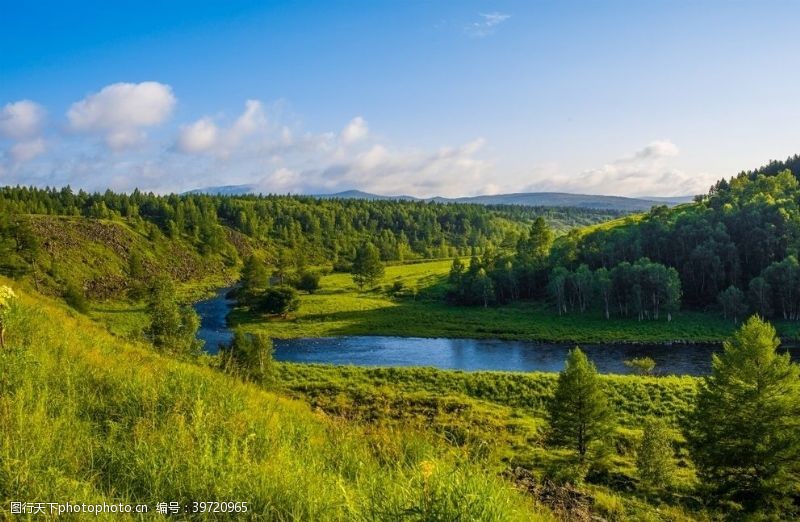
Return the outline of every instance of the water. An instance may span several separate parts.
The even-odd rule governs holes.
[[[227,315],[230,309],[233,304],[233,300],[227,298],[226,295],[231,288],[222,288],[214,297],[195,303],[194,308],[200,317],[201,322],[197,337],[205,342],[204,348],[208,352],[213,354],[217,353],[220,344],[228,344],[231,340],[233,335],[227,324]]]
[[[276,360],[288,362],[367,366],[421,366],[472,371],[483,370],[559,372],[562,368],[568,351],[574,344],[519,341],[439,338],[410,338],[386,336],[348,336],[323,338],[279,339],[274,340]],[[656,374],[703,375],[709,373],[711,366],[711,354],[720,347],[700,344],[646,345],[613,344],[580,345],[602,373],[632,374],[631,369],[624,365],[624,361],[636,357],[650,357],[656,361]],[[201,328],[197,336],[206,341],[206,350],[215,354],[219,344],[229,342],[232,336],[225,319],[232,302],[224,297],[228,289],[224,289],[213,298],[196,304],[195,309],[201,317]],[[800,361],[800,349],[794,347],[789,350],[794,360]]]

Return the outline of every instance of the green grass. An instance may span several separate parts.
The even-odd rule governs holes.
[[[8,516],[10,501],[140,503],[167,501],[212,500],[250,502],[250,512],[266,520],[533,520],[549,518],[545,510],[486,468],[484,460],[413,427],[367,427],[310,410],[308,406],[241,382],[207,367],[158,355],[150,347],[113,338],[104,328],[55,303],[23,294],[8,324],[8,347],[0,353],[0,519]],[[238,518],[219,515],[192,518]]]
[[[462,372],[420,368],[372,368],[317,365],[279,364],[279,387],[286,393],[309,402],[314,408],[348,421],[380,429],[412,426],[431,431],[448,444],[475,457],[484,459],[488,468],[500,473],[521,468],[533,474],[538,484],[570,467],[570,453],[546,446],[546,405],[553,393],[557,376],[549,373],[493,372]],[[608,477],[580,486],[577,492],[591,500],[590,513],[620,520],[672,520],[704,518],[707,514],[686,500],[696,488],[695,474],[680,432],[679,420],[691,407],[699,380],[692,377],[648,377],[607,375],[601,378],[616,413],[615,450],[607,461]],[[635,463],[635,448],[643,421],[650,416],[665,418],[671,428],[678,462],[674,486],[654,497],[638,487]],[[560,515],[568,519],[579,518],[574,510]]]
[[[521,303],[487,308],[455,306],[442,301],[443,289],[451,261],[436,261],[425,263],[389,266],[379,288],[359,293],[349,274],[336,273],[324,276],[321,281],[321,291],[312,295],[302,295],[300,310],[287,319],[258,317],[245,309],[235,310],[229,318],[233,324],[277,338],[313,337],[351,335],[386,335],[432,337],[486,338],[584,343],[647,342],[652,343],[675,342],[718,342],[730,335],[737,325],[717,314],[685,311],[674,314],[672,321],[638,321],[634,319],[605,319],[599,314],[559,316],[543,303]],[[398,280],[406,287],[418,290],[418,297],[392,298],[383,290]],[[777,322],[777,327],[785,339],[797,339],[800,328],[797,324]]]

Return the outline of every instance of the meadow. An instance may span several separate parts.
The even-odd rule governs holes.
[[[483,338],[584,343],[626,343],[720,342],[734,331],[737,324],[715,312],[681,311],[673,314],[671,321],[639,321],[634,318],[614,318],[607,320],[599,313],[581,315],[575,314],[559,316],[552,308],[541,303],[517,302],[500,306],[481,307],[455,306],[443,301],[447,276],[452,260],[387,266],[381,283],[374,288],[360,292],[348,273],[331,273],[321,277],[321,289],[313,294],[303,294],[300,298],[300,308],[287,319],[260,316],[241,308],[234,310],[229,317],[231,324],[253,332],[262,332],[274,338],[316,337],[350,335],[385,335],[430,337]],[[800,339],[800,330],[796,322],[775,322],[784,340]],[[403,285],[397,290],[391,288],[396,284]]]
[[[247,502],[250,515],[269,520],[351,520],[358,519],[459,520],[550,520],[547,510],[497,476],[486,471],[481,460],[420,430],[362,426],[349,423],[207,367],[202,359],[191,362],[160,355],[149,346],[120,340],[98,325],[53,300],[23,294],[7,321],[7,344],[0,357],[0,518],[9,517],[10,501],[110,503],[146,503],[154,510],[156,501],[189,504],[193,501]],[[199,513],[182,515],[190,519],[238,519],[235,513]]]

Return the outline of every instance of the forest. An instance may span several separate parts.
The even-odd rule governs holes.
[[[485,304],[529,298],[549,300],[559,313],[583,313],[600,310],[606,317],[634,315],[640,319],[671,318],[670,313],[681,308],[692,310],[721,311],[726,317],[741,318],[748,312],[783,320],[797,320],[800,316],[800,266],[797,261],[800,244],[800,183],[800,159],[796,156],[719,182],[693,204],[682,205],[675,208],[655,207],[648,213],[589,227],[574,229],[556,239],[543,220],[537,220],[513,252],[488,252],[481,257],[475,256],[466,270],[460,260],[455,261],[451,273],[451,300],[464,304]]]

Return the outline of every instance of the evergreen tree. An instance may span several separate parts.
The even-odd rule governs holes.
[[[380,259],[380,254],[377,248],[369,242],[365,242],[358,250],[352,266],[352,278],[360,290],[365,286],[370,286],[375,284],[384,276],[384,267]]]
[[[269,283],[269,275],[265,264],[262,258],[256,254],[252,254],[246,258],[241,271],[241,290],[247,296],[252,296],[265,289]]]
[[[572,448],[577,452],[581,463],[585,462],[589,450],[596,445],[603,445],[608,439],[613,429],[613,413],[609,405],[595,366],[577,346],[569,352],[565,368],[559,375],[556,390],[548,409],[548,417],[550,425],[550,440],[553,444]]]
[[[685,434],[701,479],[716,498],[732,501],[748,511],[787,508],[800,489],[800,366],[791,362],[789,354],[777,354],[779,340],[773,327],[754,315],[724,345],[724,351],[712,358],[712,373],[702,380],[695,407],[686,424]]]
[[[636,461],[638,474],[643,483],[651,487],[662,488],[670,484],[675,467],[673,452],[668,430],[665,423],[662,419],[652,418],[645,422],[642,439],[637,448]]]

